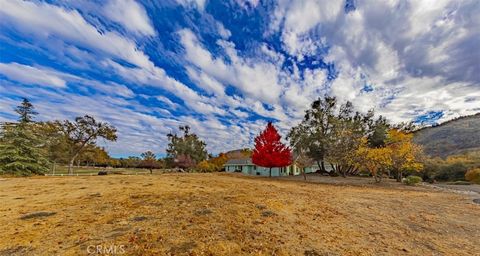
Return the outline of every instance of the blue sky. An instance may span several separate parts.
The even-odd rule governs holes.
[[[372,108],[392,121],[440,122],[454,117],[480,112],[480,2],[443,0],[431,1],[315,0],[275,1],[245,0],[218,1],[200,0],[135,1],[131,0],[86,1],[82,0],[36,1],[0,0],[0,121],[16,119],[13,110],[23,96],[29,98],[37,108],[39,120],[70,119],[80,115],[89,114],[115,125],[119,131],[119,140],[115,143],[107,143],[107,150],[115,156],[136,155],[146,150],[163,153],[166,146],[166,133],[177,131],[178,126],[187,124],[207,142],[209,151],[216,152],[251,146],[254,138],[269,120],[273,120],[283,134],[300,121],[304,111],[315,98],[327,95],[335,96],[341,101],[351,100],[361,112]]]

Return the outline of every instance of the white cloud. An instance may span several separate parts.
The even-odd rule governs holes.
[[[43,43],[47,45],[50,37],[58,37],[70,44],[82,46],[105,53],[104,59],[97,60],[97,64],[103,63],[106,70],[112,68],[128,81],[160,87],[170,91],[180,98],[184,100],[185,104],[194,110],[204,114],[226,114],[225,110],[218,107],[208,98],[202,96],[187,86],[167,75],[164,70],[155,66],[146,54],[139,50],[133,41],[123,37],[116,32],[109,31],[101,33],[84,19],[76,10],[69,10],[56,6],[43,3],[13,1],[0,3],[0,12],[5,12],[5,21],[26,33],[31,33],[40,38]],[[138,66],[138,68],[128,68],[115,62],[111,59],[119,58]],[[122,88],[116,92],[127,96],[131,95],[127,88]],[[98,86],[105,91],[108,87]]]
[[[300,60],[306,54],[313,54],[318,47],[318,42],[314,39],[310,39],[309,34],[321,23],[327,24],[334,21],[343,10],[342,8],[344,3],[342,1],[316,0],[305,0],[287,1],[281,0],[277,5],[274,14],[270,29],[274,31],[280,31],[284,48],[292,55],[297,56]]]
[[[106,17],[107,17],[113,21],[119,23],[127,29],[135,33],[146,35],[155,35],[155,30],[152,25],[147,13],[143,7],[143,6],[138,3],[134,0],[111,0],[104,6],[103,11]]]
[[[0,1],[0,26],[11,26],[26,34],[34,35],[41,42],[46,43],[53,37],[59,37],[65,41],[72,44],[90,48],[102,53],[116,57],[141,67],[151,68],[152,64],[148,56],[138,50],[134,42],[126,38],[115,32],[107,31],[100,33],[95,27],[90,24],[75,10],[69,10],[49,4],[14,0],[12,1]]]
[[[75,87],[80,91],[87,92],[92,89],[96,93],[100,93],[108,95],[113,95],[126,98],[130,98],[134,96],[134,93],[127,86],[113,82],[100,82],[96,80],[87,79],[55,70],[40,66],[35,67],[16,63],[0,63],[0,73],[8,78],[8,79],[29,85],[37,85],[46,87],[50,87],[58,89],[66,89],[68,84],[71,87]]]
[[[262,116],[279,120],[276,124],[283,134],[302,118],[304,109],[316,98],[328,93],[342,100],[351,100],[359,110],[366,111],[372,107],[395,122],[408,120],[431,111],[445,111],[443,119],[479,112],[480,58],[480,20],[478,3],[472,0],[459,3],[450,0],[432,1],[355,1],[358,9],[345,14],[343,1],[278,0],[274,13],[265,14],[273,18],[265,37],[279,32],[282,48],[296,59],[278,52],[264,43],[252,51],[240,52],[232,41],[238,37],[210,16],[207,32],[220,37],[216,45],[221,51],[210,52],[211,46],[202,44],[203,33],[197,35],[192,31],[206,32],[192,23],[178,32],[184,52],[169,52],[183,67],[190,82],[172,78],[163,68],[156,66],[143,50],[141,36],[151,36],[156,34],[153,24],[143,7],[135,1],[109,1],[99,9],[97,3],[67,4],[62,7],[53,4],[12,0],[0,2],[0,28],[13,30],[27,40],[17,43],[57,60],[69,70],[79,71],[76,76],[38,65],[28,66],[16,63],[0,63],[1,82],[0,89],[12,97],[31,95],[43,119],[67,118],[90,113],[119,127],[120,140],[108,149],[115,153],[139,153],[148,149],[164,152],[167,132],[176,131],[179,124],[187,124],[207,142],[209,150],[216,152],[253,145],[253,138],[265,125],[265,120],[250,121],[248,117]],[[339,76],[334,80],[329,82],[326,70],[301,66],[296,60],[302,60],[306,57],[325,57],[324,61],[334,63]],[[205,12],[207,1],[178,0],[186,8],[197,8],[200,12],[188,10],[185,15],[211,15]],[[106,28],[100,20],[106,17],[131,32],[124,35],[110,27]],[[114,81],[96,81],[82,74],[104,72]],[[10,118],[9,112],[5,114],[3,106],[13,106],[10,98],[1,97],[1,119]],[[240,7],[257,7],[260,1],[238,0]],[[149,101],[148,107],[137,100],[143,97]],[[318,51],[326,46],[330,47],[327,55]],[[291,69],[284,69],[285,60],[291,62]],[[70,88],[80,91],[82,96],[65,89]],[[9,81],[16,81],[30,86],[19,86]],[[151,95],[134,95],[137,90]],[[374,91],[364,91],[365,84]]]
[[[219,22],[215,23],[217,24],[217,29],[219,34],[223,39],[227,39],[231,36],[231,32],[223,26],[223,24]]]
[[[25,84],[36,85],[61,88],[66,87],[66,81],[57,75],[56,72],[49,70],[41,69],[29,66],[16,63],[0,63],[0,73],[8,78],[8,79],[20,82]]]
[[[191,109],[204,114],[219,114],[221,115],[227,112],[211,103],[209,98],[200,95],[195,91],[182,83],[168,76],[162,68],[155,67],[151,70],[136,68],[128,68],[112,61],[105,61],[104,66],[112,68],[121,76],[128,81],[141,84],[162,88],[174,94],[183,100],[185,104],[191,108]]]
[[[343,9],[343,2],[333,1],[278,1],[270,33],[277,31],[281,34],[283,47],[291,54],[301,59],[307,55],[316,55],[317,46],[328,45],[330,49],[325,61],[335,63],[339,76],[332,82],[330,93],[342,100],[350,100],[361,110],[376,108],[377,112],[385,115],[394,121],[406,121],[414,119],[418,114],[430,111],[445,111],[444,119],[456,115],[474,114],[479,109],[472,106],[478,103],[477,94],[480,81],[480,29],[480,18],[476,14],[480,9],[477,1],[456,2],[451,0],[406,2],[402,1],[356,1],[356,10],[346,14]],[[374,90],[368,93],[361,90],[368,83]],[[473,95],[472,101],[465,101],[466,95]],[[299,87],[289,89],[295,93]]]
[[[169,99],[167,97],[161,96],[156,96],[156,99],[164,103],[170,107],[172,109],[178,109],[179,107],[179,105],[173,102]]]
[[[231,84],[248,96],[264,102],[273,104],[277,101],[281,93],[282,87],[279,83],[277,74],[280,72],[275,65],[267,62],[259,62],[256,60],[247,60],[239,57],[232,43],[225,41],[219,41],[219,43],[226,51],[232,64],[228,64],[223,60],[215,57],[202,46],[191,30],[181,30],[179,33],[183,47],[185,47],[187,60],[192,63],[209,75],[213,77],[217,80],[225,84]]]
[[[249,7],[253,7],[253,8],[257,7],[260,2],[260,0],[236,0],[237,3],[244,8]]]
[[[207,0],[176,0],[178,4],[179,4],[185,7],[195,7],[199,9],[200,10],[204,10]]]

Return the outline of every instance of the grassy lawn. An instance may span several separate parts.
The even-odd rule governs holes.
[[[174,174],[126,176],[122,175],[63,177],[6,178],[0,180],[0,227],[0,255],[22,254],[29,255],[85,255],[97,246],[123,248],[125,255],[412,255],[477,255],[480,250],[480,205],[474,204],[468,196],[419,187],[393,186],[321,184],[294,180],[271,179],[230,174],[198,174],[176,173]]]

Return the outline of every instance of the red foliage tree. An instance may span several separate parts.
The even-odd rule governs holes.
[[[271,169],[274,167],[284,167],[290,165],[292,161],[292,157],[290,148],[285,145],[280,141],[281,137],[271,122],[269,122],[265,130],[260,133],[260,135],[255,138],[255,148],[252,155],[252,162],[259,166],[270,168],[269,176],[271,177]]]

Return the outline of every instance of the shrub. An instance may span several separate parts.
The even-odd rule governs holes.
[[[480,168],[474,168],[476,169],[472,169],[466,172],[465,177],[466,180],[475,183],[480,184]]]
[[[205,172],[203,173],[209,172],[213,172],[218,171],[215,165],[205,160],[203,162],[202,160],[199,164],[198,163],[194,169],[197,172]]]
[[[419,183],[423,181],[421,177],[417,176],[408,176],[408,177],[404,179],[404,183],[407,185],[414,185]]]
[[[437,173],[436,173],[434,177],[436,180],[445,181],[451,181],[464,180],[465,174],[467,172],[467,168],[464,164],[460,163],[456,163],[452,164],[449,164],[445,166],[441,166]]]

